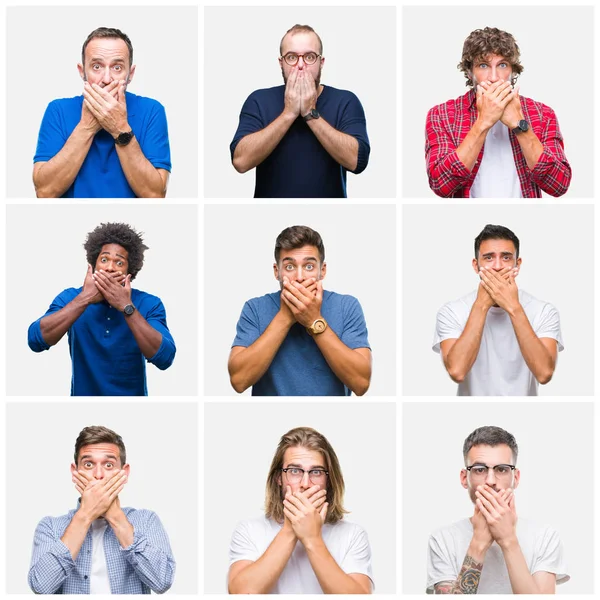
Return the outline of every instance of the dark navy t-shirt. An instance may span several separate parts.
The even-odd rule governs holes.
[[[255,197],[321,197],[346,198],[346,169],[334,160],[320,143],[303,118],[298,117],[273,151],[256,169]],[[338,131],[356,137],[359,146],[357,166],[353,173],[361,173],[368,164],[370,149],[363,107],[357,97],[351,92],[324,85],[315,107],[324,120]],[[285,85],[258,90],[250,95],[242,107],[239,124],[230,148],[232,160],[237,143],[245,136],[264,129],[282,113],[284,106]]]
[[[95,136],[87,155],[73,183],[61,197],[68,198],[117,198],[136,197],[126,178],[120,163],[115,146],[114,138],[105,130],[100,130]],[[171,171],[171,163],[166,114],[163,106],[155,100],[126,92],[127,115],[128,121],[146,159],[155,167]],[[34,163],[49,161],[60,151],[81,119],[83,95],[71,98],[54,100],[48,105],[41,124]]]
[[[352,393],[338,378],[330,368],[314,340],[302,325],[296,323],[291,328],[266,372],[252,388],[252,395],[263,396],[348,396]],[[330,327],[344,344],[352,349],[361,348],[369,348],[367,328],[361,306],[356,298],[324,290],[321,312]],[[276,315],[280,308],[280,291],[246,301],[237,325],[237,333],[232,346],[248,347],[260,337]]]

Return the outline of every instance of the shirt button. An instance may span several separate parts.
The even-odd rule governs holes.
[[[106,330],[106,334],[109,334],[109,330]]]
[[[110,321],[112,319],[110,317],[106,317],[108,318],[106,319]]]

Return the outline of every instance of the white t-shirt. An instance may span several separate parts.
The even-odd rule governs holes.
[[[373,581],[371,562],[371,552],[367,535],[361,527],[344,519],[332,525],[328,524],[323,525],[322,532],[323,541],[336,562],[346,574],[357,573],[366,575]],[[281,529],[282,525],[273,520],[262,517],[243,521],[238,524],[232,536],[229,553],[230,565],[241,560],[255,561],[261,557]],[[298,541],[290,558],[270,594],[322,594],[323,592],[314,573],[303,545]]]
[[[92,534],[92,561],[90,579],[90,594],[111,594],[110,583],[107,567],[104,549],[104,534],[108,525],[104,518],[100,518],[93,521],[91,526]]]
[[[435,532],[429,539],[427,570],[427,592],[432,594],[434,585],[439,582],[456,580],[462,567],[473,533],[473,528],[469,519],[464,519]],[[556,574],[556,584],[562,584],[570,579],[564,557],[564,549],[557,532],[547,526],[540,526],[520,517],[517,522],[517,537],[530,573],[542,571]],[[477,594],[513,594],[503,553],[495,541],[486,554]]]
[[[523,357],[508,313],[499,307],[492,307],[487,314],[478,355],[470,371],[458,386],[458,396],[535,396],[538,392],[538,383]],[[439,353],[441,341],[459,338],[464,329],[477,295],[477,290],[467,295],[444,305],[438,312],[433,345],[433,350]],[[557,340],[559,352],[564,349],[560,328],[559,312],[549,303],[538,300],[523,290],[519,290],[519,300],[534,331],[538,338],[551,338]]]
[[[499,197],[504,198],[521,198],[522,194],[519,177],[516,167],[508,129],[501,121],[497,121],[490,130],[485,138],[483,156],[477,173],[470,190],[470,197],[481,198]]]

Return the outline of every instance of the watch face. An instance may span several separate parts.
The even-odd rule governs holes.
[[[123,311],[127,316],[132,315],[135,309],[133,305],[130,304],[125,306]]]
[[[116,143],[120,145],[126,145],[130,142],[133,137],[133,133],[131,132],[123,132],[118,135],[116,139]]]
[[[313,118],[319,118],[320,116],[319,112],[315,109],[311,109],[310,113]]]
[[[529,127],[529,123],[525,120],[521,120],[518,127],[524,132],[528,131]]]
[[[319,319],[318,321],[317,319],[313,325],[313,329],[316,333],[320,333],[324,331],[326,327],[326,326],[324,321]]]

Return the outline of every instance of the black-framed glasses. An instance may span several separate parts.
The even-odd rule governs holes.
[[[306,470],[295,467],[289,467],[280,469],[286,474],[287,478],[290,483],[298,483],[303,480],[305,473],[308,473],[310,481],[315,484],[321,484],[326,480],[326,476],[330,473],[323,469],[316,469]]]
[[[506,478],[510,476],[512,472],[516,469],[516,465],[505,464],[501,464],[490,467],[484,464],[476,464],[466,467],[466,470],[471,473],[471,477],[479,479],[485,479],[487,476],[490,468],[493,469],[495,476],[499,478]]]
[[[292,52],[287,52],[284,56],[280,57],[290,66],[295,66],[298,62],[301,56],[307,65],[313,65],[321,55],[314,52],[309,52],[304,54],[300,54]]]

